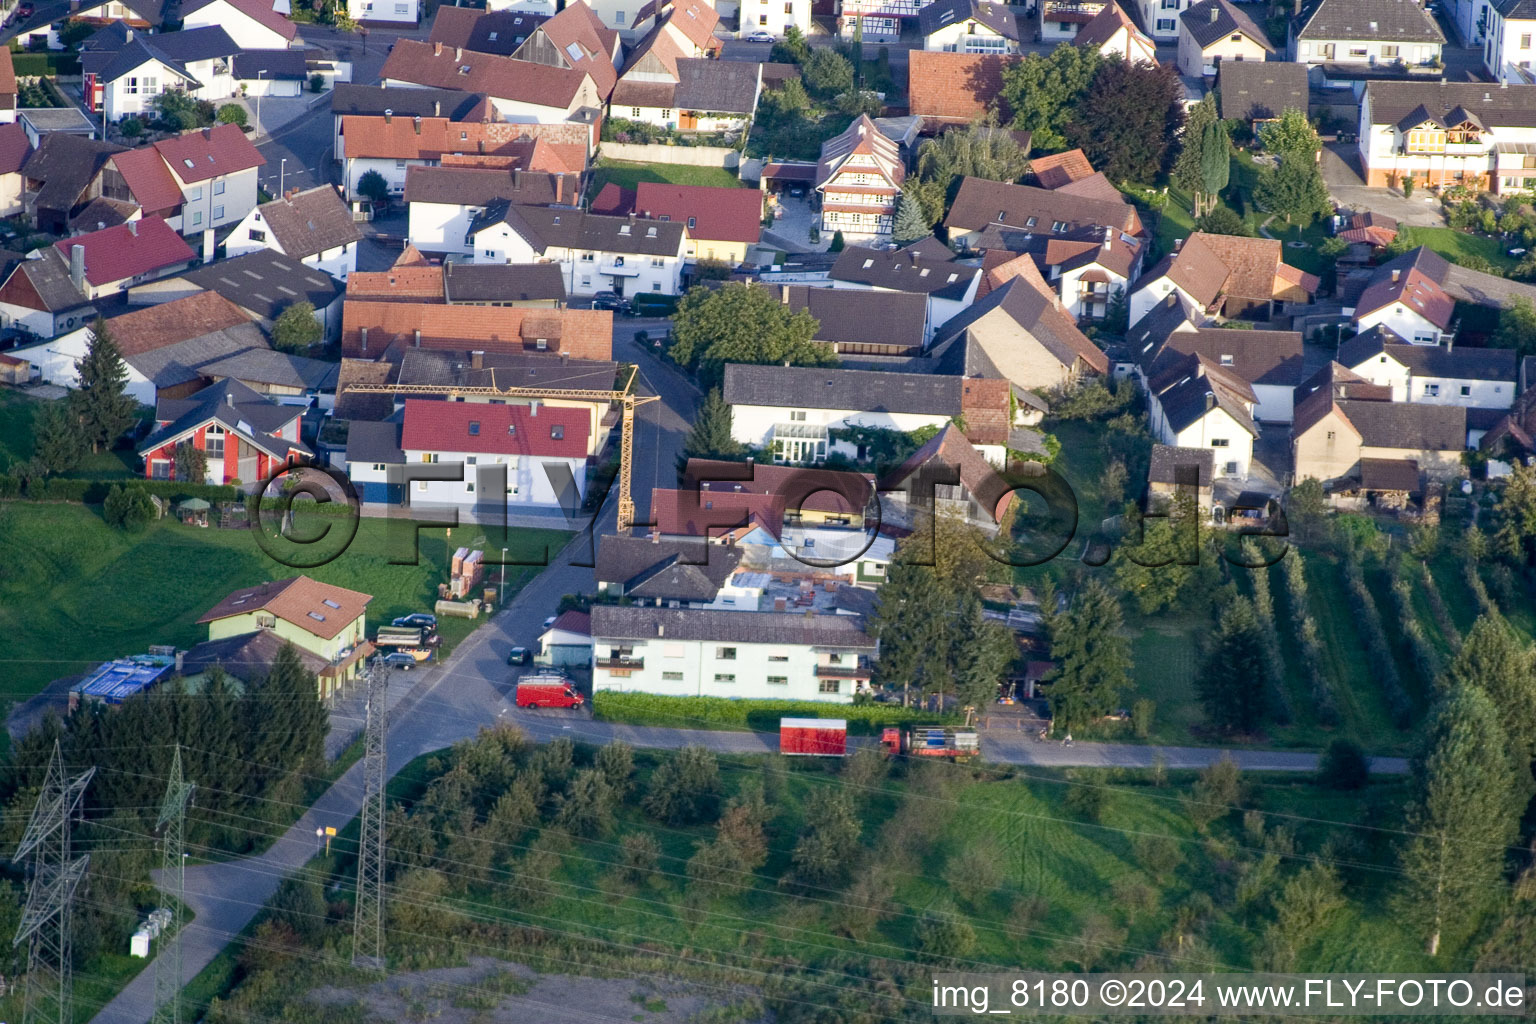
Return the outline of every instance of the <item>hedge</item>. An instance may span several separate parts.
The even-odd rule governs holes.
[[[643,306],[649,315],[671,316],[675,314],[679,299],[675,296],[652,292],[634,294],[630,299],[631,307],[639,315]]]
[[[32,480],[24,489],[18,477],[0,475],[0,499],[24,499],[48,501],[64,501],[101,504],[114,484],[138,486],[152,494],[178,501],[185,498],[194,497],[213,502],[242,501],[245,497],[239,488],[225,485],[212,485],[131,478],[96,480],[53,477],[43,480]]]
[[[66,53],[42,53],[13,53],[12,60],[15,74],[19,77],[39,77],[43,78],[60,75],[71,76],[81,74],[79,55]]]
[[[742,731],[778,732],[780,717],[840,718],[847,720],[850,734],[873,735],[888,726],[912,726],[954,724],[961,720],[955,715],[946,715],[888,704],[835,705],[823,702],[780,699],[739,699],[712,697],[683,697],[601,690],[593,694],[593,715],[595,719],[636,725]]]

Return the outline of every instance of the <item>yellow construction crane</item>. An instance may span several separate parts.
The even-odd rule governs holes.
[[[348,385],[347,391],[361,393],[385,393],[404,396],[417,395],[442,395],[450,397],[482,397],[569,400],[587,402],[620,402],[622,410],[617,528],[620,533],[630,528],[634,518],[635,509],[631,491],[631,475],[634,415],[637,406],[660,400],[658,396],[638,396],[633,393],[638,367],[634,367],[621,390],[601,390],[521,387],[499,388],[495,386],[495,368],[488,368],[492,382],[490,386],[467,386],[452,384],[410,384],[406,385],[366,384]]]

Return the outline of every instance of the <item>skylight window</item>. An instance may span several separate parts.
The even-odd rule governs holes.
[[[317,621],[322,622],[326,621],[326,617],[321,613],[313,611],[307,613],[309,617]]]
[[[863,263],[863,269],[868,269],[872,267],[873,263],[873,259],[865,259]]]
[[[657,237],[657,229],[653,226],[647,228],[647,237],[652,238]],[[690,225],[692,221],[690,218]]]
[[[619,234],[627,237],[631,232],[630,226],[628,224],[620,225]]]
[[[489,41],[493,41],[497,40],[498,36],[498,31],[490,31],[487,37]]]
[[[184,165],[189,169],[194,169],[195,165],[193,161],[189,158],[184,158]]]
[[[566,51],[570,59],[574,62],[583,60],[585,55],[579,43],[573,42],[566,46]]]
[[[323,604],[333,609],[340,609],[339,603],[331,599],[328,598],[323,600]]]

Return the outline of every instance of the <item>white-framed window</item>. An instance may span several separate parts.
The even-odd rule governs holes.
[[[819,692],[825,694],[836,694],[840,692],[840,681],[835,679],[825,679],[820,681],[819,686]]]
[[[671,109],[667,108],[663,108],[661,111],[661,116],[663,120],[670,119],[672,115]]]
[[[684,675],[681,671],[663,671],[662,675],[663,681],[676,682],[683,681]]]
[[[788,685],[788,677],[786,676],[772,675],[765,678],[768,685]]]
[[[631,107],[631,117],[634,119],[638,119],[641,115],[641,108],[637,107]]]
[[[213,212],[213,218],[216,220],[223,220],[225,208],[221,205],[219,206],[215,206]]]
[[[193,211],[192,214],[191,226],[195,227],[202,225],[203,216],[200,211]]]
[[[805,422],[807,419],[807,412],[803,410],[791,410],[790,415],[790,422]]]
[[[1172,19],[1158,19],[1156,23],[1156,31],[1160,33],[1166,33],[1173,32],[1176,27],[1176,22]]]
[[[1440,386],[1436,384],[1425,383],[1423,393],[1427,397],[1438,397],[1440,393]]]
[[[1224,448],[1229,447],[1230,442],[1229,439],[1223,438],[1213,438],[1210,443],[1212,448]]]
[[[395,14],[405,15],[409,13],[409,8],[408,4],[399,3],[395,4]]]
[[[151,460],[151,479],[165,480],[170,478],[170,470],[171,464],[170,460],[160,459]]]
[[[203,189],[199,186],[191,189],[186,193],[186,199],[193,202],[201,200],[203,195]]]
[[[736,660],[737,654],[737,648],[733,646],[722,646],[716,648],[716,660]]]
[[[222,458],[224,454],[225,436],[225,430],[217,423],[209,425],[205,432],[204,447],[205,454],[210,460],[214,458]]]
[[[417,481],[416,489],[420,492],[424,492],[427,490],[428,482],[424,480]]]
[[[1468,385],[1462,385],[1460,388],[1460,395],[1463,397],[1469,397],[1471,394],[1471,387]]]
[[[716,673],[714,676],[714,682],[719,683],[734,683],[736,680],[736,675],[729,673]]]
[[[224,180],[216,180],[213,184],[213,195],[218,196],[225,194],[226,184]]]

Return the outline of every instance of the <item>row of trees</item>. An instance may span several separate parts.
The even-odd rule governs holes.
[[[139,404],[126,393],[128,368],[105,320],[99,318],[91,326],[92,339],[83,358],[76,365],[79,382],[64,401],[48,403],[38,414],[33,427],[35,446],[31,470],[34,475],[53,475],[73,470],[87,454],[109,449],[136,423]]]

